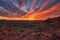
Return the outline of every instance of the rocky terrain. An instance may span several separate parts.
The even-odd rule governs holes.
[[[22,20],[18,21],[9,21],[11,20],[8,21],[4,20],[0,20],[0,40],[60,40],[60,17],[56,18],[50,19],[44,21],[42,20],[28,21],[27,20],[23,21]]]

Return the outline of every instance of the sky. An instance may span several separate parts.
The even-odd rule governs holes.
[[[25,15],[29,10],[31,6],[34,1],[35,0],[25,0],[25,3],[24,3],[24,0],[0,0],[0,16],[6,16],[10,13],[12,15],[18,16],[21,15]],[[35,4],[36,5],[32,12],[35,12],[36,11],[41,7],[43,3],[46,3],[44,2],[48,0],[37,0]],[[43,10],[47,10],[48,9],[57,3],[60,2],[60,0],[50,0],[50,1],[43,9]],[[23,3],[22,8],[21,5],[23,2],[24,4]],[[60,15],[60,14],[59,13],[59,15]]]

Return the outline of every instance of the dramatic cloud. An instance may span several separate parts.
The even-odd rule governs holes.
[[[38,11],[40,9],[41,12],[47,10],[57,4],[57,3],[60,4],[60,0],[0,0],[0,16],[4,16],[7,17],[9,15],[13,17],[15,16],[15,17],[18,17],[19,16],[19,17],[24,15],[28,13],[33,13],[34,14],[34,12]],[[53,13],[47,15],[48,17],[54,16],[54,17],[59,15],[60,16],[60,12],[59,12],[60,11],[60,7],[57,9],[58,10],[57,12],[53,12]],[[57,14],[57,15],[54,15]],[[60,5],[59,6],[60,6]],[[53,14],[53,15],[52,15]],[[49,15],[49,16],[48,15]],[[45,16],[46,17],[46,16]]]

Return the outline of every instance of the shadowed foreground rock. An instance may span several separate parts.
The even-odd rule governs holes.
[[[0,20],[0,40],[60,40],[60,17],[57,18],[51,19],[50,19],[43,21],[42,20],[38,21],[37,20],[35,21],[26,21],[28,20],[24,21],[12,21]]]

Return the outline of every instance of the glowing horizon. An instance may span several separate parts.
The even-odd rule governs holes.
[[[2,15],[2,13],[0,13],[1,16],[0,16],[0,20],[45,20],[49,18],[54,18],[54,17],[57,17],[60,16],[60,2],[57,2],[53,5],[51,7],[47,7],[48,9],[46,9],[46,10],[44,9],[46,7],[46,5],[48,5],[49,2],[51,4],[50,2],[51,0],[47,0],[42,3],[42,5],[38,8],[38,10],[35,11],[34,9],[36,8],[36,3],[37,3],[37,0],[33,0],[33,2],[32,5],[30,6],[29,11],[24,12],[27,14],[21,15],[23,11],[21,12],[18,9],[19,12],[18,13],[13,13],[13,12],[11,12],[5,9],[5,8],[0,8],[0,10],[3,9],[2,12],[3,12],[3,10],[6,12],[8,12],[7,17],[5,13],[5,16]],[[21,3],[20,6],[21,8],[19,8],[19,6],[17,4],[14,4],[15,6],[18,7],[20,10],[24,10],[25,11],[23,6],[26,4],[26,0],[22,0],[24,3]],[[51,14],[54,14],[52,17]],[[55,13],[55,11],[58,11]],[[58,14],[58,15],[55,15],[55,14]],[[50,15],[48,16],[48,14]],[[21,9],[21,8],[23,8]],[[21,13],[19,14],[19,13]],[[14,14],[12,15],[12,14]],[[15,12],[15,11],[14,11]],[[3,13],[4,14],[4,13]],[[55,13],[55,14],[54,14]]]

